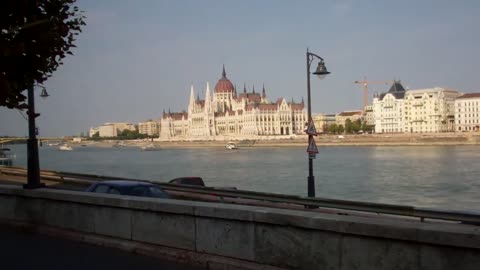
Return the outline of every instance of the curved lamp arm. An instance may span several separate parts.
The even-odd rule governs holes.
[[[307,56],[309,60],[309,64],[311,64],[314,59],[316,58],[320,60],[322,62],[324,62],[324,59],[321,57],[313,53],[309,52],[308,51],[307,49]]]

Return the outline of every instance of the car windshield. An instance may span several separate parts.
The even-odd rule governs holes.
[[[151,197],[160,198],[169,198],[168,194],[161,189],[155,186],[152,186],[148,187],[149,191],[150,191]]]

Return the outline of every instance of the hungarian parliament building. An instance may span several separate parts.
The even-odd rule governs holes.
[[[255,138],[284,137],[291,137],[297,134],[304,134],[305,125],[307,117],[303,99],[301,103],[287,102],[284,98],[280,98],[273,102],[267,99],[265,88],[258,94],[253,87],[252,92],[247,92],[246,87],[238,95],[237,90],[227,76],[224,67],[222,75],[216,84],[212,95],[208,81],[206,85],[205,98],[195,97],[195,92],[192,85],[187,111],[177,112],[164,112],[160,121],[160,140],[222,140]]]

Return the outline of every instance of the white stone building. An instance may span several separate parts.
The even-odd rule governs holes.
[[[455,131],[460,132],[471,132],[480,130],[480,93],[468,93],[463,95],[456,98],[455,103]]]
[[[364,107],[362,119],[362,123],[363,123],[366,125],[371,126],[375,125],[374,113],[373,110],[373,105],[368,105]]]
[[[354,122],[360,119],[362,119],[363,111],[357,110],[353,110],[355,111],[344,111],[336,115],[336,122],[337,126],[343,125],[341,126],[345,127],[346,121],[348,119],[352,122]]]
[[[132,131],[136,130],[135,126],[134,125],[130,123],[120,122],[116,122],[114,123],[106,123],[100,126],[90,128],[89,132],[89,136],[92,137],[95,133],[99,132],[99,136],[102,137],[114,137],[118,136],[118,133],[123,131],[124,130],[128,130]]]
[[[205,100],[200,100],[199,96],[195,97],[193,85],[191,89],[187,111],[163,113],[160,123],[160,140],[224,140],[254,138],[258,139],[269,138],[273,136],[291,136],[295,134],[304,134],[305,123],[308,121],[303,99],[301,103],[289,102],[282,98],[270,103],[266,96],[265,88],[262,89],[262,93],[256,93],[254,87],[252,91],[247,93],[245,85],[242,93],[238,94],[236,89],[226,75],[225,69],[223,69],[222,76],[215,86],[213,96],[210,90],[209,83],[206,86]]]
[[[328,127],[331,125],[336,124],[336,115],[334,114],[330,114],[321,113],[317,114],[313,114],[312,117],[317,133],[324,133],[328,132]]]
[[[374,95],[373,104],[373,110],[375,126],[375,133],[396,133],[404,131],[403,126],[403,101],[405,94],[405,90],[399,81],[394,81],[394,82],[388,92]]]
[[[111,124],[107,123],[98,127],[99,129],[99,136],[102,137],[116,137],[117,135],[117,129],[116,129],[114,124]]]
[[[98,131],[99,133],[99,127],[91,127],[89,130],[89,137],[93,137]]]
[[[140,134],[145,134],[149,136],[154,136],[158,137],[159,135],[159,122],[151,120],[147,120],[149,121],[141,122],[138,125],[138,129]]]
[[[404,124],[403,125],[405,133],[428,133],[449,132],[454,131],[454,113],[455,99],[462,94],[457,91],[442,88],[437,87],[428,89],[407,90],[404,99],[403,119]]]

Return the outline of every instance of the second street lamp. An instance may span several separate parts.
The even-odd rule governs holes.
[[[327,75],[331,73],[327,71],[323,58],[313,53],[310,53],[307,48],[306,56],[307,70],[307,90],[308,122],[309,126],[313,125],[312,118],[311,106],[310,73],[310,68],[312,63],[316,58],[319,62],[316,71],[312,73],[322,79]],[[313,162],[314,154],[309,153],[308,160],[309,168],[309,172],[307,180],[308,188],[308,197],[315,197],[315,182],[313,174]],[[309,149],[313,142],[314,145],[313,137],[315,135],[307,129],[308,139]]]
[[[29,137],[27,143],[27,183],[23,187],[26,189],[33,189],[45,187],[45,184],[41,183],[40,180],[39,154],[38,150],[37,131],[35,122],[35,118],[39,116],[39,114],[35,112],[34,91],[34,84],[28,87],[28,121]],[[49,96],[44,86],[39,86],[43,88],[40,97],[45,98]]]

